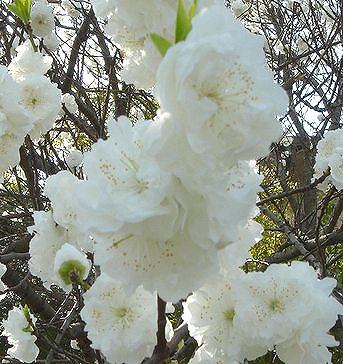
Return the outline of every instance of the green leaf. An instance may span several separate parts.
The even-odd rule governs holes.
[[[151,33],[153,34],[150,34],[151,39],[159,51],[162,56],[164,56],[168,50],[172,45],[168,40],[161,36],[155,33]]]
[[[191,20],[182,0],[178,0],[177,18],[176,22],[175,43],[185,40],[187,36],[191,29]]]
[[[16,4],[6,4],[6,5],[10,11],[16,15],[20,18],[21,18],[21,14],[19,9],[17,8]]]
[[[198,2],[197,0],[193,0],[193,2],[188,12],[187,11],[183,2],[183,0],[178,0],[178,6],[176,24],[175,39],[175,43],[185,40],[192,27],[192,20],[196,12],[197,6],[198,6]]]
[[[14,0],[14,3],[10,4],[6,4],[9,10],[19,17],[26,25],[29,21],[30,17],[32,0]]]
[[[23,2],[25,14],[25,22],[28,23],[30,18],[31,10],[31,8],[32,0],[22,0]]]
[[[198,4],[197,0],[194,0],[190,8],[188,14],[190,22],[193,18],[195,14]]]
[[[27,321],[30,322],[31,320],[30,316],[30,312],[29,308],[27,304],[26,303],[24,307],[23,305],[23,309],[22,307],[24,315]]]

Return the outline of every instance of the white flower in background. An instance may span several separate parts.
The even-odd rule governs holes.
[[[336,153],[336,158],[331,161],[330,163],[331,175],[332,184],[339,190],[343,189],[343,145]]]
[[[124,68],[120,75],[123,80],[128,83],[134,83],[137,87],[147,89],[154,86],[156,70],[162,58],[155,46],[150,39],[150,34],[155,33],[165,38],[173,44],[174,42],[176,14],[177,10],[177,1],[173,0],[145,0],[138,2],[134,0],[115,0],[111,2],[107,2],[100,0],[91,0],[97,17],[109,19],[106,30],[123,50],[125,55]],[[199,10],[215,3],[224,3],[220,0],[198,0],[198,7]],[[187,10],[193,2],[188,0],[184,2]]]
[[[107,360],[112,363],[120,363],[135,364],[140,362],[146,357],[151,355],[156,342],[157,320],[156,294],[150,294],[140,287],[132,295],[127,296],[125,287],[121,284],[113,280],[105,274],[101,274],[94,284],[84,295],[84,301],[85,305],[81,312],[81,317],[86,323],[85,329],[88,333],[88,336],[92,342],[92,347],[99,350],[105,355]]]
[[[45,77],[35,76],[30,76],[19,82],[21,89],[19,96],[20,103],[30,114],[31,117],[34,121],[34,126],[30,132],[30,135],[34,138],[38,138],[43,133],[47,132],[52,126],[61,108],[61,91]]]
[[[38,37],[45,37],[52,33],[54,29],[55,24],[53,11],[46,0],[39,0],[34,3],[31,9],[30,22],[31,27],[34,35]]]
[[[38,347],[35,345],[36,337],[32,335],[30,331],[29,324],[22,310],[18,308],[13,308],[8,314],[7,320],[3,322],[4,329],[4,333],[8,338],[9,344],[13,346],[7,350],[7,354],[11,357],[19,360],[25,363],[30,363],[34,361],[38,357],[39,351]],[[37,320],[33,317],[30,317],[33,323]]]
[[[335,154],[337,153],[337,150],[343,146],[343,129],[336,129],[334,130],[330,130],[325,133],[324,138],[319,141],[317,147],[318,155],[317,153],[316,167],[322,171],[324,171],[329,165],[332,159],[336,158]]]
[[[44,189],[44,193],[50,200],[52,204],[53,217],[57,224],[62,225],[66,230],[74,226],[76,222],[77,207],[72,197],[75,190],[82,181],[75,177],[71,172],[67,171],[60,171],[60,172],[47,178]]]
[[[54,270],[55,276],[58,282],[61,287],[71,289],[72,283],[77,283],[73,281],[75,278],[78,283],[87,278],[91,265],[86,256],[72,245],[66,243],[57,251],[54,262]]]
[[[315,166],[316,176],[319,177],[329,166],[331,171],[331,175],[329,179],[335,187],[339,190],[343,188],[343,129],[337,129],[326,132],[324,138],[319,141],[317,147],[317,151],[316,162]],[[327,182],[323,182],[319,187],[324,190],[325,190],[327,186]]]
[[[13,134],[7,133],[0,136],[0,183],[3,179],[2,172],[6,171],[10,166],[14,166],[18,164],[20,159],[19,154],[19,149],[24,140],[24,134],[20,137]],[[0,125],[2,121],[0,113]]]
[[[71,114],[76,114],[78,111],[78,106],[76,102],[75,98],[73,95],[66,93],[68,94],[63,94],[61,101],[61,102],[65,107]]]
[[[84,170],[88,180],[76,192],[79,198],[81,214],[92,214],[82,220],[81,225],[93,234],[99,232],[109,233],[117,231],[124,223],[133,223],[141,221],[152,216],[161,215],[169,213],[169,208],[162,205],[168,195],[171,177],[170,173],[161,170],[154,156],[149,155],[150,142],[145,134],[155,125],[150,121],[137,122],[133,128],[131,121],[125,117],[121,117],[117,122],[112,120],[109,125],[110,138],[105,141],[101,139],[94,145],[92,151],[84,156]]]
[[[52,213],[50,212],[37,211],[33,213],[34,225],[28,229],[29,233],[35,233],[35,234],[30,243],[30,247],[29,251],[30,255],[29,266],[31,273],[41,278],[45,287],[49,288],[52,283],[56,283],[54,279],[54,264],[56,253],[68,240],[67,231],[62,227],[57,225],[53,218]]]
[[[52,60],[51,56],[42,56],[42,54],[34,51],[29,39],[22,44],[16,48],[16,57],[13,59],[8,68],[10,73],[14,79],[19,80],[24,79],[30,76],[42,76],[51,68]]]
[[[249,0],[248,1],[238,0],[232,0],[234,1],[230,1],[230,6],[232,11],[236,17],[238,17],[244,13],[249,9]]]
[[[132,50],[125,50],[125,56],[123,66],[123,70],[121,70],[120,75],[123,81],[129,84],[134,84],[136,87],[144,89],[149,89],[155,84],[156,72],[161,61],[162,61],[162,57],[156,47],[153,43],[150,38],[147,38],[144,44],[144,49]]]
[[[184,312],[182,317],[188,325],[190,335],[196,339],[199,345],[203,345],[202,349],[209,353],[210,356],[220,359],[223,363],[231,363],[235,360],[240,360],[244,359],[244,355],[242,351],[246,343],[240,342],[240,322],[236,320],[235,309],[236,305],[232,292],[232,288],[228,280],[223,277],[218,275],[213,277],[201,288],[188,297],[186,302],[183,304],[184,308]],[[233,279],[237,280],[239,275]]]
[[[66,155],[65,160],[66,163],[69,168],[72,169],[78,167],[82,164],[83,160],[83,156],[82,152],[76,149],[75,149],[73,150],[72,150]]]
[[[240,322],[241,332],[241,337],[252,345],[261,349],[270,350],[275,346],[277,353],[286,364],[301,363],[323,363],[331,360],[320,361],[324,357],[329,360],[330,354],[325,347],[338,345],[334,339],[326,333],[336,323],[337,315],[343,312],[341,305],[330,295],[336,284],[335,279],[329,278],[318,280],[316,272],[306,262],[292,262],[291,266],[280,264],[271,265],[265,272],[255,272],[244,275],[241,279],[239,285],[235,285],[233,293],[238,302],[245,302],[236,306],[236,316]],[[253,353],[246,353],[247,360],[252,360],[259,356]]]
[[[15,37],[13,40],[13,43],[12,41],[10,51],[11,57],[12,59],[16,57],[17,51],[17,47],[18,47],[20,43],[20,39],[19,37]]]
[[[116,42],[128,48],[135,48],[143,43],[146,38],[152,33],[157,33],[168,38],[173,35],[175,27],[174,27],[176,16],[177,1],[171,0],[145,0],[138,2],[134,0],[114,0],[110,2],[99,0],[91,0],[96,16],[104,18],[108,18],[107,32],[111,35]]]
[[[281,125],[275,120],[275,116],[286,112],[287,96],[281,87],[273,82],[272,72],[266,69],[262,38],[248,32],[229,12],[225,12],[220,6],[213,6],[203,11],[193,19],[193,27],[186,40],[170,48],[159,67],[157,74],[156,94],[163,109],[171,113],[179,128],[184,129],[193,150],[197,153],[215,155],[230,166],[238,159],[254,159],[267,153],[271,143],[280,137]]]
[[[61,5],[65,10],[69,16],[73,18],[78,18],[76,17],[80,16],[80,13],[77,7],[77,3],[75,2],[72,3],[70,0],[62,0]]]
[[[32,121],[29,116],[29,115],[18,101],[18,94],[20,93],[20,89],[17,83],[12,79],[5,66],[0,66],[0,181],[2,178],[2,172],[7,169],[11,165],[16,165],[19,161],[19,148],[23,141],[26,134],[32,127]]]
[[[217,252],[213,247],[206,250],[202,249],[185,234],[178,234],[165,241],[157,239],[153,233],[147,234],[140,234],[130,231],[129,227],[125,230],[121,230],[111,238],[107,236],[97,238],[95,244],[95,262],[101,266],[102,271],[123,282],[127,290],[131,292],[140,285],[150,292],[157,291],[161,298],[170,302],[176,302],[201,286],[210,275],[219,271]],[[159,229],[164,229],[165,222],[157,220],[156,225],[160,223]],[[148,225],[148,221],[144,222]]]
[[[44,45],[48,48],[48,50],[52,51],[52,52],[57,50],[59,46],[60,42],[58,36],[53,32],[47,36],[44,37],[43,40]]]
[[[74,197],[76,192],[84,182],[80,180],[68,171],[61,171],[58,173],[47,178],[43,193],[50,199],[52,207],[52,213],[54,221],[62,227],[67,230],[68,238],[67,240],[85,251],[92,251],[92,243],[89,236],[86,232],[79,230],[77,224],[77,215],[80,210]]]

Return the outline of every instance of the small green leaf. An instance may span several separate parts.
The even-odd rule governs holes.
[[[188,14],[190,22],[193,18],[197,9],[198,4],[197,0],[194,0],[190,8]]]
[[[10,4],[6,4],[9,10],[19,17],[25,24],[28,24],[30,17],[32,0],[14,0],[14,3]]]
[[[21,18],[21,14],[20,11],[15,4],[6,4],[9,10],[20,18]]]
[[[161,36],[155,33],[151,33],[153,34],[150,34],[151,39],[159,51],[162,56],[164,56],[168,50],[172,45],[168,40]]]
[[[22,331],[26,333],[28,333],[32,332],[32,330],[30,325],[29,323],[26,327],[22,328]]]
[[[30,316],[30,312],[29,308],[27,304],[26,303],[24,307],[23,305],[23,312],[25,317],[28,322],[32,321],[31,320]]]
[[[178,0],[177,18],[176,22],[175,43],[185,40],[187,36],[191,29],[191,21],[184,5],[183,0]]]
[[[23,0],[25,5],[25,10],[27,18],[27,23],[30,19],[31,11],[31,8],[32,0]]]

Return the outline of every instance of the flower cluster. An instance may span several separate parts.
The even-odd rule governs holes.
[[[18,150],[23,141],[26,134],[30,134],[31,137],[38,138],[41,133],[45,133],[52,125],[56,118],[61,108],[61,93],[54,84],[52,84],[48,78],[44,76],[51,66],[51,58],[34,51],[30,42],[26,41],[21,45],[16,48],[16,56],[7,68],[3,66],[0,67],[0,110],[0,149],[1,153],[0,162],[0,170],[3,171],[11,164],[17,164],[19,160]]]
[[[236,361],[240,363],[244,359],[253,360],[271,350],[275,350],[280,359],[286,364],[325,363],[330,362],[331,355],[325,346],[334,346],[338,344],[327,332],[335,323],[338,314],[342,314],[342,306],[330,295],[336,284],[335,280],[329,277],[318,281],[316,272],[305,262],[293,262],[291,266],[280,264],[271,266],[264,272],[257,272],[245,274],[239,271],[230,279],[225,275],[211,278],[204,287],[192,294],[184,304],[184,312],[183,319],[187,322],[191,334],[201,346],[201,351],[192,362],[200,361],[198,357],[208,357],[209,362],[231,363]]]
[[[317,154],[316,159],[315,170],[318,177],[328,168],[330,168],[330,180],[333,185],[339,190],[343,188],[343,129],[336,129],[327,132],[324,137],[324,138],[320,140],[317,146]],[[326,188],[326,184],[322,184],[322,188]]]
[[[151,355],[155,344],[155,334],[157,330],[157,320],[156,295],[148,293],[141,286],[131,295],[128,296],[124,286],[103,273],[96,281],[89,291],[84,294],[85,305],[81,312],[81,316],[86,323],[86,329],[94,347],[101,351],[110,363],[122,363],[133,364],[141,362],[144,358]]]
[[[106,139],[97,141],[85,156],[71,151],[67,164],[74,173],[63,171],[48,177],[43,192],[51,202],[51,211],[34,212],[34,224],[28,231],[34,235],[30,243],[30,272],[42,279],[47,289],[54,283],[67,291],[78,285],[84,290],[84,306],[81,312],[93,348],[101,351],[111,363],[136,363],[151,355],[156,339],[156,294],[165,301],[176,302],[193,292],[184,305],[184,321],[188,323],[190,334],[202,345],[192,362],[232,363],[255,358],[273,349],[285,363],[323,363],[330,358],[326,346],[336,345],[327,333],[341,310],[330,294],[336,282],[331,279],[317,280],[316,272],[305,263],[270,266],[266,272],[244,274],[239,269],[249,254],[249,249],[261,236],[261,225],[250,220],[256,213],[256,199],[261,181],[253,161],[267,154],[270,146],[281,134],[281,127],[275,118],[286,112],[288,98],[265,65],[262,38],[247,31],[219,0],[186,1],[162,0],[117,0],[109,1],[91,0],[96,15],[107,20],[107,31],[125,52],[127,62],[121,75],[122,79],[147,88],[153,86],[160,109],[153,120],[132,121],[127,117],[109,118]],[[28,41],[17,48],[17,54],[8,69],[1,69],[0,82],[11,92],[0,92],[0,146],[19,141],[28,133],[35,138],[47,130],[60,112],[77,113],[77,103],[71,94],[64,95],[44,76],[51,66],[51,59],[35,52]],[[38,0],[32,7],[31,27],[35,36],[44,37],[53,30],[53,14],[46,1]],[[314,303],[319,302],[321,314],[313,318]],[[90,270],[96,280],[91,287],[86,283]],[[71,2],[63,1],[62,6],[73,15]]]

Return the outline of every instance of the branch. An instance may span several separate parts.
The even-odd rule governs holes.
[[[257,206],[260,206],[268,202],[272,201],[276,199],[280,199],[299,193],[303,193],[310,190],[314,188],[325,180],[330,174],[330,170],[329,169],[324,172],[322,176],[316,179],[310,184],[306,186],[289,191],[281,192],[283,193],[273,195],[263,199],[258,202],[257,201]]]
[[[260,206],[260,210],[276,224],[278,225],[283,232],[287,235],[288,239],[295,247],[315,269],[319,269],[320,265],[316,258],[306,249],[304,245],[300,240],[293,232],[291,227],[286,224],[281,220],[273,213],[269,210],[263,206]]]

